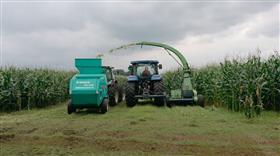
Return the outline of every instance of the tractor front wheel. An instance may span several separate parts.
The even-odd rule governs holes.
[[[135,85],[137,84],[130,82],[128,82],[125,89],[125,96],[126,104],[128,107],[132,107],[136,105],[137,101],[137,98],[135,98],[136,88],[135,90],[136,86]]]
[[[205,99],[203,95],[198,95],[198,99],[197,104],[202,107],[206,106],[205,105]]]
[[[119,95],[118,100],[118,102],[120,102],[124,101],[125,96],[124,95],[124,89],[121,87],[119,87],[118,90]]]

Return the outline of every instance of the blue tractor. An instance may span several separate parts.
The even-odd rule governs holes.
[[[159,73],[159,69],[162,69],[162,66],[158,61],[154,60],[141,60],[139,61],[132,61],[130,66],[128,67],[130,74],[128,77],[127,83],[125,91],[125,95],[126,103],[128,107],[132,107],[136,105],[138,103],[138,99],[153,99],[155,105],[159,106],[163,106],[165,103],[166,96],[165,94],[165,90],[163,82],[162,77]]]

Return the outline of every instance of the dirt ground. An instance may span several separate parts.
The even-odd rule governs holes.
[[[104,155],[276,155],[280,155],[280,115],[274,112],[265,112],[259,117],[252,119],[246,119],[242,113],[234,113],[223,109],[219,109],[211,107],[204,108],[196,107],[185,107],[179,106],[171,108],[161,107],[157,107],[150,105],[140,105],[133,108],[127,108],[122,104],[112,108],[104,115],[89,111],[83,110],[75,114],[69,115],[66,112],[66,104],[55,105],[44,109],[1,114],[0,119],[1,124],[0,133],[1,156],[15,155],[19,156],[28,155]]]

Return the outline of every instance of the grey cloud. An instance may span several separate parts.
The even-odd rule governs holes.
[[[128,3],[88,3],[74,4],[60,3],[42,4],[38,3],[32,4],[7,4],[5,12],[6,16],[5,22],[7,31],[12,33],[15,32],[25,32],[40,31],[58,29],[78,30],[84,28],[86,22],[102,26],[114,36],[122,40],[128,41],[135,40],[148,40],[169,41],[180,40],[186,35],[192,35],[208,33],[213,33],[224,30],[231,26],[242,22],[256,13],[268,10],[276,4],[272,3],[250,3],[246,4],[238,2],[232,4],[228,3],[143,3]]]
[[[187,35],[198,35],[208,33],[214,33],[225,30],[232,26],[243,22],[253,15],[260,12],[269,10],[274,4],[258,5],[250,5],[239,3],[231,5],[225,3],[219,4],[211,4],[183,3],[168,4],[164,3],[164,4],[153,5],[146,7],[142,3],[139,8],[134,6],[127,10],[127,6],[118,7],[111,9],[105,10],[105,14],[112,15],[107,18],[99,15],[101,21],[100,23],[115,36],[123,40],[129,41],[134,40],[146,40],[169,41],[177,41],[183,38]]]
[[[10,3],[4,4],[4,16],[3,20],[4,24],[4,63],[15,64],[24,66],[29,65],[45,65],[55,67],[73,68],[73,61],[75,57],[95,57],[99,52],[103,52],[122,44],[142,40],[162,42],[166,42],[173,45],[187,36],[196,36],[210,34],[207,40],[211,40],[211,34],[219,33],[228,29],[233,26],[241,24],[245,22],[257,14],[269,10],[278,3],[245,3],[241,2],[229,3],[156,3],[143,3],[128,2],[124,3]],[[252,35],[262,33],[271,37],[277,30],[272,29],[268,32],[264,32],[265,28],[270,26],[263,26],[249,33]],[[123,56],[128,53],[118,53]],[[149,48],[142,50],[149,51]],[[110,59],[114,62],[114,57]]]

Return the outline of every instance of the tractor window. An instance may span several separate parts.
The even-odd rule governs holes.
[[[138,64],[137,66],[136,73],[138,76],[142,76],[142,75],[145,70],[145,69],[149,71],[150,75],[152,75],[156,74],[155,67],[156,69],[155,64]]]

